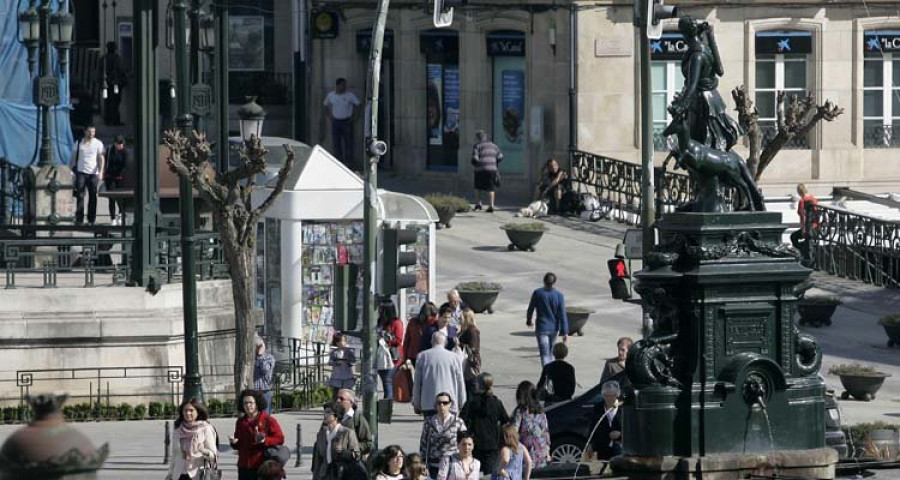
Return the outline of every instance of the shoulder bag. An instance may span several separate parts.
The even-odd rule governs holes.
[[[283,466],[287,464],[291,456],[291,449],[283,444],[266,447],[264,454],[264,460],[274,460],[278,462]],[[267,417],[266,424],[266,433],[269,433],[269,420]]]
[[[203,466],[199,469],[197,478],[200,480],[222,480],[222,472],[217,465],[217,461],[213,460],[205,460]]]

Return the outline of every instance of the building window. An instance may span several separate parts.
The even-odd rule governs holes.
[[[427,151],[426,168],[432,170],[456,171],[458,167],[458,160],[460,117],[460,102],[459,42],[457,31],[429,30],[420,34],[420,48],[426,58],[425,110],[424,114]]]
[[[801,100],[805,97],[809,88],[808,67],[812,43],[811,33],[788,31],[769,31],[756,34],[755,94],[756,104],[759,114],[759,125],[763,133],[763,144],[768,143],[777,134],[776,119],[777,91],[784,91],[786,109],[792,95]],[[791,149],[809,149],[809,141],[807,137],[799,138],[795,137],[784,147]]]
[[[681,69],[682,56],[688,47],[680,33],[664,33],[660,39],[651,41],[651,72],[653,123],[653,143],[655,151],[668,151],[666,138],[661,134],[671,120],[671,116],[667,110],[668,105],[672,103],[674,96],[682,91],[684,79]]]
[[[865,148],[900,148],[900,31],[866,31],[864,38],[863,95],[863,139]]]

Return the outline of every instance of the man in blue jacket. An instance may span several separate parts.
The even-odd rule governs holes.
[[[564,298],[562,294],[554,288],[557,278],[555,274],[547,272],[543,279],[544,286],[535,290],[532,294],[527,313],[527,326],[531,327],[535,325],[532,319],[536,309],[537,311],[537,325],[535,329],[542,365],[546,365],[553,360],[551,350],[556,341],[557,335],[562,335],[562,342],[567,342],[569,329]]]

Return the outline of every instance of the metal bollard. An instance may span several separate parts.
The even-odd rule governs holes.
[[[294,467],[297,468],[302,466],[302,425],[298,423],[296,426],[296,432],[297,436],[296,445],[296,458]]]
[[[170,426],[169,421],[165,421],[164,426],[164,451],[163,464],[165,465],[169,463],[170,443],[171,443]]]

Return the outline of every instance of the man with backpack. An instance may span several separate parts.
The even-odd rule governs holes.
[[[75,179],[75,191],[76,201],[75,224],[80,226],[84,221],[84,193],[86,188],[89,194],[88,207],[88,223],[94,225],[96,218],[97,196],[100,180],[104,177],[105,167],[104,144],[96,138],[96,126],[90,125],[85,129],[83,138],[76,143],[71,164]]]

